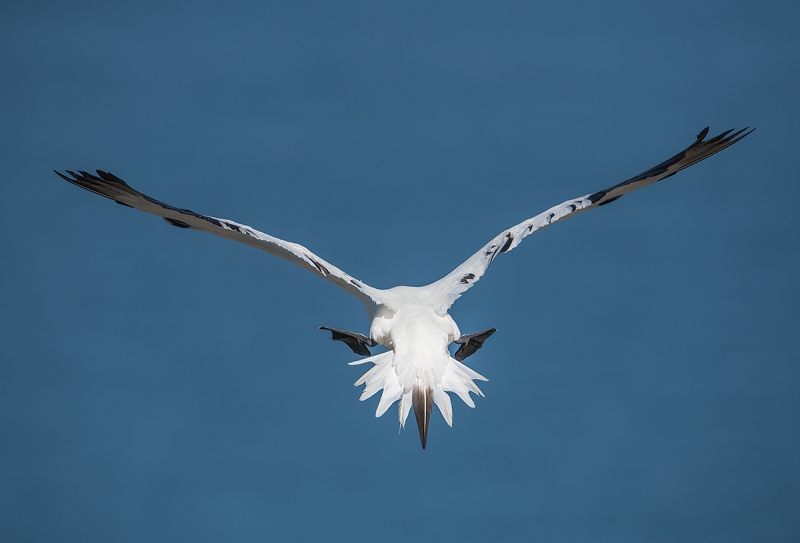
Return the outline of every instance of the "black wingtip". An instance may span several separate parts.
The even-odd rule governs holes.
[[[735,132],[736,129],[729,129],[715,136],[704,142],[703,140],[707,135],[709,131],[709,127],[707,127],[698,134],[695,145],[702,143],[714,143],[718,142],[730,144],[736,143],[754,131],[756,128],[750,129],[749,126]]]
[[[188,229],[192,227],[188,224],[179,220],[166,217],[163,217],[164,220],[171,225],[181,228]],[[124,202],[117,201],[118,204],[125,205],[127,206]]]
[[[710,141],[718,141],[725,140],[732,131],[733,133],[734,129],[729,129],[709,140]]]
[[[73,182],[72,181],[71,179],[60,172],[56,170],[53,170],[53,172],[63,179],[69,182]]]
[[[745,127],[745,128],[740,130],[729,136],[729,139],[731,144],[735,143],[739,141],[748,135],[755,131],[755,128],[749,129],[749,127]]]
[[[83,171],[79,170],[79,173],[84,177],[89,179],[93,181],[101,181],[103,180],[99,177],[98,177],[93,174]]]
[[[97,174],[105,181],[110,182],[121,184],[122,186],[129,187],[123,180],[113,174],[112,173],[100,170],[96,170]]]

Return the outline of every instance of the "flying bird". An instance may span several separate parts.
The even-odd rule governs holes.
[[[584,211],[606,205],[633,191],[664,179],[734,144],[752,132],[747,128],[737,131],[729,130],[704,141],[709,129],[704,128],[693,144],[671,158],[646,171],[612,187],[566,201],[500,233],[469,258],[442,279],[422,287],[398,286],[387,289],[374,288],[351,276],[299,244],[279,239],[237,222],[205,215],[164,203],[139,192],[111,173],[97,170],[96,175],[84,171],[56,173],[68,182],[112,200],[119,204],[159,216],[175,227],[204,231],[252,246],[287,260],[329,281],[357,298],[365,307],[370,324],[369,336],[328,327],[319,327],[332,333],[332,340],[342,341],[357,354],[365,357],[349,364],[374,364],[354,385],[366,385],[360,399],[364,400],[383,390],[376,412],[377,417],[382,416],[394,402],[398,401],[398,417],[402,428],[413,407],[422,447],[426,448],[429,420],[435,403],[448,425],[452,426],[452,407],[449,392],[454,393],[470,407],[475,407],[470,393],[484,396],[474,381],[487,379],[462,363],[466,358],[475,353],[494,332],[494,328],[471,334],[463,334],[448,312],[453,303],[480,279],[497,256],[512,250],[527,236],[538,230]],[[382,345],[387,350],[373,356],[369,349]],[[460,346],[452,357],[448,348],[453,342]]]

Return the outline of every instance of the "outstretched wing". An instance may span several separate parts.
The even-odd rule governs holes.
[[[448,275],[427,287],[434,298],[438,296],[442,301],[438,311],[445,312],[459,296],[480,279],[496,256],[514,249],[524,238],[536,231],[580,212],[613,202],[628,193],[666,178],[734,144],[752,132],[746,128],[736,132],[729,130],[717,136],[704,141],[709,129],[706,127],[691,146],[664,162],[628,180],[614,186],[558,205],[501,233]]]
[[[204,231],[254,247],[289,261],[329,281],[358,298],[369,311],[382,303],[381,291],[365,284],[322,259],[301,245],[276,238],[245,225],[228,220],[199,214],[192,211],[171,206],[141,193],[132,188],[113,174],[97,170],[97,176],[80,170],[77,174],[67,169],[67,176],[57,171],[55,173],[70,183],[115,201],[119,204],[159,216],[173,226]]]

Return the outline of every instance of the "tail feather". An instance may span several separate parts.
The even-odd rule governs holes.
[[[448,367],[442,379],[441,383],[444,391],[451,391],[455,393],[470,407],[474,408],[476,406],[468,393],[472,392],[482,396],[480,389],[468,378],[461,372],[456,369]]]
[[[449,362],[469,379],[474,380],[488,381],[488,379],[457,360],[451,357]]]
[[[451,357],[450,360],[450,367],[447,369],[452,369],[454,373],[458,376],[460,382],[467,386],[469,390],[483,397],[484,395],[478,386],[474,382],[475,379],[486,381],[489,380]]]
[[[367,381],[371,375],[381,368],[384,367],[387,362],[391,362],[393,353],[391,351],[383,353],[361,360],[348,363],[349,365],[360,364],[367,362],[371,362],[375,365],[353,384],[355,386],[359,386]]]
[[[395,382],[397,378],[390,363],[385,363],[370,370],[368,378],[364,380],[364,377],[360,380],[362,383],[356,383],[356,386],[365,382],[366,386],[360,398],[360,401],[367,399],[383,388],[384,390],[390,383],[393,377]]]
[[[412,391],[408,390],[402,396],[398,405],[398,412],[401,428],[405,428],[404,427],[412,406]]]
[[[384,389],[376,411],[376,417],[382,416],[392,404],[403,396],[403,391],[397,378],[392,372],[393,379],[390,384],[387,384]]]
[[[347,363],[350,365],[360,365],[366,363],[372,363],[376,365],[380,364],[385,361],[385,359],[393,356],[393,351],[387,351],[370,357],[359,359],[355,361]]]
[[[354,362],[358,364],[368,362],[375,364],[356,381],[355,386],[366,385],[359,400],[364,400],[383,390],[376,412],[376,417],[382,416],[394,402],[399,400],[398,413],[401,428],[403,428],[410,412],[413,407],[423,449],[426,448],[429,423],[433,405],[436,404],[448,425],[452,426],[453,416],[453,408],[449,392],[453,392],[470,407],[474,408],[475,404],[469,393],[484,396],[473,380],[488,380],[470,368],[451,357],[442,360],[443,373],[439,373],[440,379],[428,373],[415,378],[415,383],[408,389],[403,378],[407,373],[399,375],[394,350]]]
[[[434,401],[448,425],[452,427],[452,406],[449,395],[445,392],[441,383],[435,386],[434,391]]]

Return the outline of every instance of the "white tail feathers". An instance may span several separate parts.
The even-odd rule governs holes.
[[[444,391],[441,383],[435,386],[433,390],[434,398],[434,402],[438,407],[448,425],[452,427],[452,406],[449,395]]]
[[[412,389],[403,394],[398,405],[398,412],[401,429],[405,427],[405,421],[406,421],[412,407]]]
[[[376,411],[376,417],[382,416],[394,402],[399,400],[398,414],[400,424],[403,428],[413,405],[413,387],[404,390],[397,373],[394,362],[394,351],[389,351],[377,355],[351,362],[350,366],[370,362],[375,365],[355,382],[354,386],[366,385],[359,401],[365,400],[383,389]],[[432,390],[434,402],[438,407],[448,425],[452,426],[453,415],[452,404],[448,392],[453,392],[470,407],[476,407],[469,392],[484,396],[473,380],[487,381],[487,379],[462,363],[450,357],[440,359],[444,367],[442,372],[437,372],[442,376],[438,383],[423,383]]]

